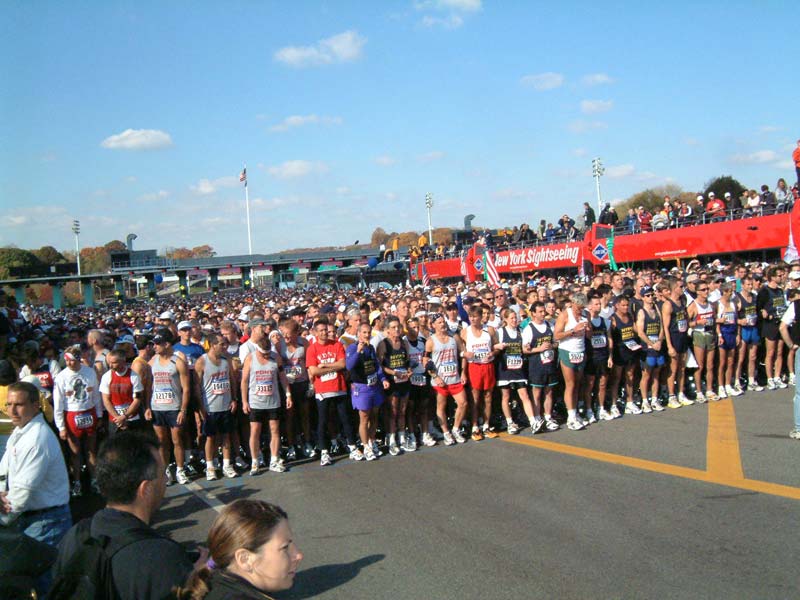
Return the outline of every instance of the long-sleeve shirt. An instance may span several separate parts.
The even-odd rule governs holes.
[[[98,418],[102,417],[103,412],[102,403],[97,377],[93,369],[82,365],[77,372],[68,368],[61,371],[55,379],[54,392],[54,413],[56,425],[60,432],[65,429],[65,412],[80,412],[94,409]]]

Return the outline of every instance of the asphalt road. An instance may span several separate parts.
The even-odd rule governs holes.
[[[343,457],[325,469],[315,461],[297,464],[285,474],[266,473],[259,476],[170,487],[156,527],[188,545],[204,539],[216,513],[214,508],[239,497],[255,497],[279,504],[288,511],[295,536],[305,556],[293,590],[277,595],[282,599],[422,598],[439,599],[462,598],[710,598],[783,599],[800,597],[797,560],[800,555],[800,443],[788,439],[792,415],[791,390],[748,395],[734,400],[599,423],[582,432],[561,431],[532,437],[527,433],[448,448],[441,446],[370,463],[354,463]]]

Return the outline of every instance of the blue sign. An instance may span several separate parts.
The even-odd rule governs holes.
[[[482,261],[482,259],[478,258],[474,261],[474,266],[475,270],[479,272],[482,271],[483,266]]]
[[[595,258],[600,261],[604,260],[608,257],[609,253],[606,247],[602,243],[598,243],[596,247],[593,249],[592,253]]]

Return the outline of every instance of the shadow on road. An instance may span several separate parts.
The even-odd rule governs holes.
[[[349,563],[323,565],[300,571],[296,576],[293,588],[279,596],[283,600],[300,600],[311,598],[342,585],[353,579],[360,574],[361,570],[384,559],[385,554],[374,554]]]

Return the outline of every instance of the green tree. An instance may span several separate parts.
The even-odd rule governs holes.
[[[32,252],[16,248],[0,248],[0,279],[7,279],[9,276],[9,267],[40,267],[44,264]]]
[[[673,184],[667,184],[667,185],[650,188],[634,194],[615,207],[617,214],[623,221],[629,209],[636,209],[640,206],[643,206],[652,213],[659,211],[663,206],[665,196],[675,199],[679,197],[684,193],[680,186]]]
[[[44,264],[50,266],[59,263],[65,262],[65,257],[52,246],[44,246],[36,250],[30,251]]]
[[[725,192],[730,193],[733,199],[739,199],[748,190],[740,182],[729,175],[723,175],[711,179],[705,184],[703,194],[708,198],[709,193],[713,191],[717,198],[724,198]]]

